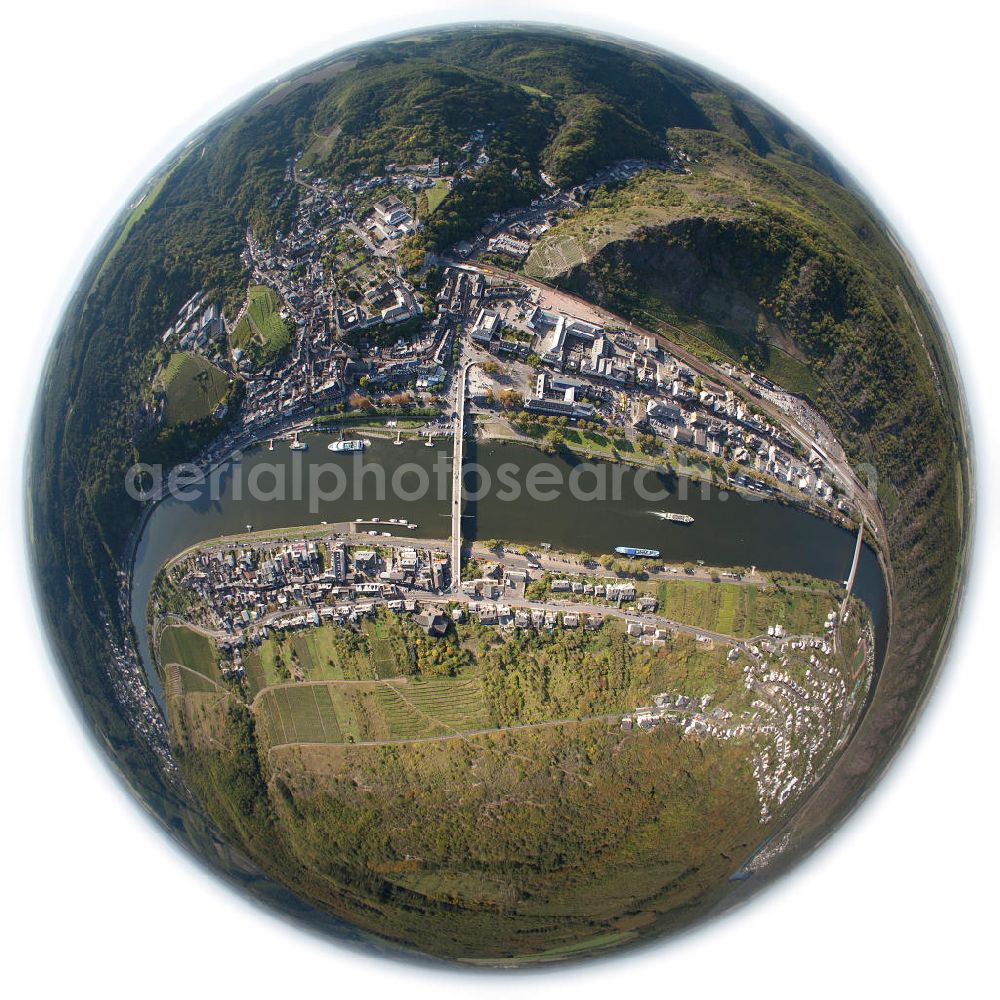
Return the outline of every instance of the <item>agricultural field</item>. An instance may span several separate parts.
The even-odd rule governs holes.
[[[275,360],[288,348],[291,342],[291,335],[287,324],[280,314],[282,306],[279,296],[270,288],[260,285],[250,286],[248,294],[249,305],[231,333],[231,346],[233,350],[241,349],[255,367],[261,367]]]
[[[565,274],[573,268],[590,260],[609,243],[629,238],[644,226],[662,223],[670,218],[670,212],[659,206],[632,205],[626,210],[602,210],[594,206],[562,222],[540,238],[532,249],[525,263],[525,274],[543,280],[551,280]]]
[[[412,672],[410,651],[404,639],[402,630],[398,619],[387,616],[366,620],[363,629],[368,645],[370,661],[376,677],[380,679],[398,677]]]
[[[430,678],[425,680],[382,682],[343,682],[288,684],[266,690],[255,702],[255,710],[271,745],[294,743],[362,743],[376,741],[403,741],[480,730],[491,726],[478,679],[473,676],[464,678]]]
[[[230,385],[230,378],[222,370],[200,355],[190,352],[178,352],[171,355],[160,376],[166,394],[165,421],[170,426],[195,422],[211,415],[226,395]]]
[[[212,640],[189,627],[177,625],[167,625],[161,632],[158,645],[158,659],[168,683],[168,689],[173,693],[210,693],[222,690],[223,680],[219,668],[219,658],[217,648]]]
[[[678,579],[661,582],[656,590],[660,605],[660,613],[671,619],[710,631],[746,638],[765,633],[770,625],[781,624],[789,634],[821,634],[828,612],[836,606],[829,589],[805,587],[761,589],[751,585]]]
[[[581,240],[571,233],[560,233],[552,236],[547,235],[541,239],[531,251],[526,261],[524,270],[528,276],[544,280],[551,279],[570,270],[576,265],[584,263],[587,259],[587,253]]]
[[[293,679],[306,680],[360,680],[373,679],[374,675],[366,645],[362,637],[352,630],[324,627],[290,633],[274,632],[258,646],[247,650],[243,657],[249,691],[253,696],[266,687],[283,683]]]
[[[644,647],[626,638],[619,623],[610,621],[598,635],[562,630],[552,633],[515,633],[506,639],[473,625],[460,628],[457,640],[433,640],[406,635],[403,621],[389,617],[367,621],[364,630],[330,627],[313,629],[279,641],[271,639],[244,657],[255,712],[269,745],[408,741],[553,720],[610,716],[646,702],[659,691],[712,695],[717,703],[741,698],[741,669],[726,660],[727,647],[697,642],[690,636],[676,635],[659,648]],[[436,673],[437,661],[425,658],[424,648],[450,648],[447,672]],[[351,650],[354,678],[335,677],[337,659],[345,648]],[[407,655],[413,642],[420,672],[405,677],[399,657]],[[291,673],[276,673],[274,662],[294,665]],[[379,679],[376,674],[396,671],[392,679]],[[363,663],[368,665],[367,679],[361,675]]]
[[[341,732],[331,695],[333,689],[328,684],[288,685],[270,689],[258,700],[256,712],[272,744],[342,742]]]
[[[296,165],[296,169],[300,171],[311,169],[322,163],[329,158],[341,130],[340,126],[336,124],[315,134],[312,140],[303,152],[302,156]]]
[[[158,651],[160,662],[164,664],[174,662],[182,664],[212,679],[221,679],[218,669],[218,655],[216,647],[212,640],[191,628],[181,625],[166,625],[160,634]]]
[[[484,702],[482,686],[477,676],[472,675],[463,677],[438,677],[420,678],[407,682],[392,682],[389,686],[397,702],[406,706],[423,719],[434,722],[452,732],[470,731],[488,727],[492,724]],[[394,726],[398,730],[405,722],[398,718]]]
[[[246,650],[242,658],[251,697],[268,687],[292,681],[372,681],[403,677],[414,673],[418,660],[422,659],[430,665],[436,658],[431,654],[442,645],[451,648],[447,642],[430,643],[426,652],[419,646],[422,637],[406,620],[387,613],[365,621],[360,629],[326,626],[285,633],[275,630],[260,644]]]

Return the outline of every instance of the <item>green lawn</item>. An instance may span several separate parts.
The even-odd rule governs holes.
[[[625,438],[613,438],[600,432],[568,427],[564,429],[564,439],[570,447],[596,453],[612,456],[616,454],[628,454],[635,451],[633,444]]]
[[[579,451],[612,458],[616,455],[635,453],[635,446],[626,438],[613,438],[604,433],[569,425],[559,428],[566,446],[575,451]],[[538,421],[528,420],[518,425],[517,430],[536,441],[542,441],[554,426]]]
[[[165,419],[168,425],[191,423],[211,415],[228,390],[230,382],[229,377],[220,369],[202,356],[189,352],[179,352],[171,355],[161,375],[166,393]]]
[[[291,335],[288,325],[280,315],[281,301],[276,292],[266,286],[257,285],[250,287],[248,294],[249,306],[231,334],[231,348],[242,350],[256,367],[264,366],[279,357],[291,344]]]
[[[450,189],[448,183],[442,179],[438,179],[434,183],[433,187],[426,189],[425,192],[427,200],[427,213],[430,214],[434,212],[444,200],[448,194]]]

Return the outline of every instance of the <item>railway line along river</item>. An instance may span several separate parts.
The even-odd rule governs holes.
[[[702,562],[711,566],[734,566],[802,573],[841,582],[848,576],[854,553],[855,535],[829,521],[773,501],[750,498],[693,481],[647,473],[637,478],[633,469],[561,455],[550,456],[526,445],[486,441],[468,447],[465,468],[464,541],[492,538],[600,555],[622,545],[658,549],[665,563]],[[350,521],[363,517],[403,518],[418,525],[410,533],[416,538],[446,539],[449,534],[451,441],[441,437],[430,449],[420,442],[375,441],[361,454],[334,454],[327,450],[328,435],[301,435],[309,450],[293,452],[285,441],[257,447],[220,469],[212,480],[161,501],[150,513],[136,547],[132,578],[131,614],[143,663],[155,691],[160,692],[148,646],[145,621],[151,584],[162,564],[188,547],[216,537],[244,532],[250,524],[255,531]],[[863,545],[853,592],[868,605],[874,618],[878,666],[886,646],[887,592],[879,561],[869,545]],[[655,514],[669,511],[693,516],[692,524],[672,523]],[[333,500],[334,486],[343,493]]]

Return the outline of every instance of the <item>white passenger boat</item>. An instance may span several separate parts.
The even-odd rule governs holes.
[[[672,522],[677,523],[689,524],[694,522],[694,518],[690,515],[661,511],[653,511],[654,514],[662,519]]]
[[[328,445],[328,450],[339,453],[344,452],[358,452],[363,451],[366,445],[366,440],[359,439],[338,440]]]

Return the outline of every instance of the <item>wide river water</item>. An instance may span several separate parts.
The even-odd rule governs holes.
[[[599,462],[587,466],[573,458],[547,456],[528,446],[503,442],[469,443],[465,452],[465,487],[474,498],[465,504],[462,528],[465,539],[501,539],[599,555],[622,545],[659,549],[663,560],[800,572],[837,581],[845,580],[854,554],[855,536],[844,529],[792,507],[709,488],[696,481],[647,475],[638,483],[632,470]],[[335,454],[328,451],[329,435],[307,434],[308,450],[293,452],[284,441],[252,449],[199,487],[188,487],[189,497],[168,496],[149,515],[137,545],[132,578],[132,615],[142,659],[156,695],[162,694],[148,648],[145,623],[150,587],[157,571],[170,558],[198,542],[247,530],[260,530],[349,521],[358,517],[403,518],[418,524],[413,537],[448,539],[452,441],[442,438],[432,446],[376,440],[361,454]],[[864,545],[853,590],[873,614],[879,665],[886,641],[886,591],[881,568],[873,550]],[[654,514],[666,510],[693,515],[693,525],[670,523]],[[620,470],[621,482],[615,489],[614,470]],[[535,467],[533,491],[527,474]],[[482,489],[488,476],[493,489]],[[544,481],[537,467],[545,463]],[[576,496],[567,486],[576,481]],[[552,484],[560,478],[567,488]]]

